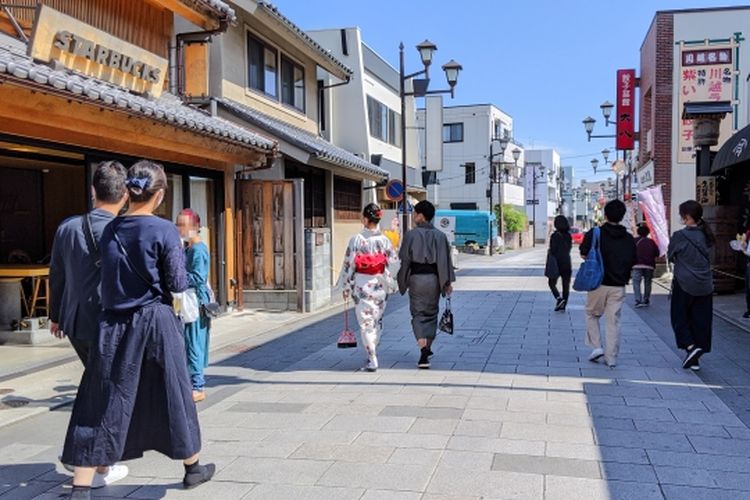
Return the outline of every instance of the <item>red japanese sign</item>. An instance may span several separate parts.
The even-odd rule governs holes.
[[[617,77],[616,133],[616,148],[619,150],[633,150],[635,139],[635,70],[629,69],[627,70],[617,70]]]

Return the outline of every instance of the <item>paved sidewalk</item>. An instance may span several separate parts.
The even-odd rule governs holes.
[[[432,371],[416,370],[417,351],[409,328],[408,304],[399,296],[389,301],[380,353],[381,370],[374,374],[356,371],[365,360],[361,350],[338,350],[334,343],[343,323],[339,314],[259,343],[230,345],[208,370],[208,401],[199,407],[204,436],[203,459],[217,462],[217,480],[189,493],[180,489],[181,465],[154,454],[130,463],[131,475],[124,483],[98,491],[99,495],[117,498],[441,499],[733,499],[750,498],[750,430],[696,373],[680,370],[680,357],[629,305],[624,309],[622,353],[615,370],[585,360],[590,351],[584,344],[583,294],[574,294],[567,314],[551,312],[553,302],[542,276],[543,251],[509,254],[498,259],[464,257],[453,303],[458,328],[453,338],[442,334],[436,344]],[[69,479],[55,462],[69,415],[64,408],[0,429],[0,479],[0,493],[10,498],[56,498],[67,490]],[[712,358],[708,358],[703,374],[712,372]]]

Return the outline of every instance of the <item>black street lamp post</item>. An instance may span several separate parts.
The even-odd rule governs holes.
[[[442,66],[450,89],[429,91],[429,67],[432,62],[434,53],[437,49],[436,45],[428,40],[426,40],[416,46],[425,69],[411,74],[405,74],[405,59],[403,42],[399,45],[400,52],[399,62],[401,115],[400,119],[401,129],[402,169],[402,180],[404,192],[402,198],[402,235],[409,231],[409,215],[407,207],[407,181],[406,100],[407,96],[420,97],[437,94],[449,94],[453,97],[459,74],[463,67],[453,59]],[[406,92],[406,83],[408,79],[413,79],[411,92]],[[417,80],[418,76],[425,76]]]

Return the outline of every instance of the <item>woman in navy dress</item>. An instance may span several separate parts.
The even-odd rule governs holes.
[[[175,315],[172,294],[188,288],[183,247],[174,224],[152,215],[163,199],[167,186],[166,177],[161,165],[141,160],[129,169],[127,181],[130,203],[127,213],[110,223],[101,236],[101,286],[102,308],[99,340],[83,375],[67,432],[62,461],[76,466],[71,499],[90,498],[90,487],[96,466],[142,457],[145,451],[155,450],[173,459],[183,460],[185,469],[183,487],[192,488],[211,479],[215,470],[214,464],[201,465],[198,461],[201,437],[185,356],[185,348],[181,323]]]
[[[208,280],[210,263],[208,246],[201,239],[199,234],[200,224],[200,217],[196,212],[188,208],[181,211],[177,218],[177,227],[181,237],[186,243],[185,255],[188,284],[189,288],[194,289],[200,305],[204,305],[211,302]],[[185,324],[184,331],[188,365],[193,391],[193,399],[196,403],[205,400],[205,394],[204,390],[205,382],[204,370],[208,365],[210,319],[201,308],[199,316],[195,321]]]

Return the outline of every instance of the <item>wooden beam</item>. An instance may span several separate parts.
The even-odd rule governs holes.
[[[46,140],[133,156],[219,169],[236,164],[249,164],[263,159],[265,155],[253,150],[194,132],[188,131],[165,123],[87,102],[64,98],[8,83],[0,80],[0,132]]]
[[[219,28],[219,23],[214,17],[192,8],[180,0],[146,0],[149,2],[179,15],[194,24],[201,27],[206,30],[213,30]]]
[[[262,184],[263,244],[263,273],[264,285],[268,288],[274,288],[275,283],[274,260],[274,236],[273,213],[273,185],[270,181]]]

